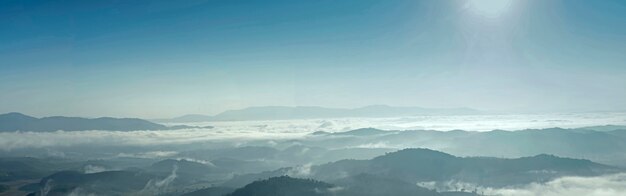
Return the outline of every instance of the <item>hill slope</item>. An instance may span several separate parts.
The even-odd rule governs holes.
[[[564,158],[544,154],[535,156],[510,159],[475,157],[458,157],[441,152],[427,149],[405,149],[374,158],[370,160],[344,160],[311,167],[307,177],[328,182],[334,182],[344,178],[361,174],[368,174],[383,177],[387,179],[395,179],[410,183],[423,182],[435,182],[458,181],[486,186],[497,187],[526,184],[533,182],[544,182],[558,177],[570,175],[577,176],[592,176],[621,171],[616,168],[592,162],[587,160]],[[227,186],[235,186],[251,182],[251,180],[294,173],[297,168],[284,168],[275,171],[239,176],[226,183]]]
[[[179,127],[170,127],[140,119],[134,118],[115,118],[105,117],[92,119],[75,117],[66,117],[60,116],[37,118],[18,113],[0,114],[0,132],[15,131],[33,131],[37,132],[54,131],[60,130],[69,131],[98,130],[124,131],[143,130],[162,130],[184,128],[194,128],[192,127],[185,126]]]

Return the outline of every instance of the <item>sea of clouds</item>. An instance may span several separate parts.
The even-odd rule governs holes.
[[[568,176],[562,177],[543,183],[532,183],[520,186],[500,188],[484,187],[474,184],[457,181],[439,182],[418,182],[417,185],[426,188],[441,191],[456,191],[460,190],[467,191],[474,191],[482,195],[505,196],[535,196],[539,195],[544,196],[576,196],[580,195],[589,196],[622,196],[626,194],[626,173],[618,173],[605,175],[589,177],[577,176]]]
[[[318,131],[339,132],[352,130],[360,128],[371,127],[386,130],[432,130],[447,131],[452,130],[487,131],[496,129],[513,131],[527,129],[535,129],[556,127],[567,128],[573,128],[602,125],[626,125],[626,113],[571,113],[565,114],[505,115],[430,116],[418,116],[387,118],[349,118],[294,120],[210,122],[192,123],[187,125],[206,126],[213,126],[214,128],[199,128],[175,130],[141,131],[128,131],[130,132],[100,130],[78,131],[33,132],[25,131],[0,133],[0,151],[8,152],[21,149],[46,149],[54,147],[95,146],[101,146],[159,147],[153,148],[115,154],[114,157],[128,157],[149,158],[172,157],[177,155],[177,151],[158,149],[163,145],[175,146],[180,145],[195,146],[200,143],[213,142],[240,144],[256,140],[269,141],[309,137],[308,134]],[[535,183],[517,187],[499,188],[479,187],[478,190],[487,195],[588,195],[605,196],[624,195],[626,191],[626,173],[593,177],[563,177],[544,183]],[[289,173],[294,176],[309,176],[311,164],[306,164],[295,168]],[[392,145],[384,142],[374,142],[352,147],[371,148],[383,148]],[[107,169],[96,166],[87,166],[84,172],[97,172]],[[464,187],[471,191],[474,186],[456,183],[454,187]],[[53,153],[63,154],[62,151],[48,150]],[[164,184],[160,181],[154,181],[156,185]],[[175,170],[172,175],[175,179]],[[153,188],[149,190],[161,190]]]
[[[626,173],[615,174],[593,177],[564,177],[553,180],[546,183],[533,183],[525,186],[513,188],[493,189],[490,188],[484,189],[484,194],[488,195],[519,196],[534,196],[538,195],[547,196],[580,195],[591,196],[622,196],[626,194]]]
[[[498,129],[512,131],[516,130],[558,127],[565,128],[573,128],[600,125],[626,125],[626,113],[568,113],[562,114],[508,115],[468,115],[446,116],[419,116],[388,118],[349,118],[293,120],[257,121],[234,121],[191,123],[187,125],[208,126],[213,126],[213,129],[201,128],[174,130],[144,131],[128,131],[130,132],[100,130],[80,131],[31,132],[25,131],[0,133],[0,150],[10,150],[22,148],[40,148],[60,146],[87,145],[137,146],[156,145],[173,145],[207,141],[228,141],[237,142],[258,139],[285,139],[306,137],[307,134],[317,131],[340,132],[361,128],[370,127],[386,130],[435,130],[446,131],[453,130],[486,131]]]

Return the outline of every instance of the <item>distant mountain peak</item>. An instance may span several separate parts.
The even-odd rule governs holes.
[[[174,129],[167,126],[136,118],[115,118],[109,117],[93,118],[95,119],[76,117],[54,116],[39,118],[33,117],[15,112],[4,114],[0,114],[0,131],[55,131],[59,130],[70,131],[97,130],[125,131],[142,130],[161,130]]]
[[[30,116],[17,112],[9,112],[11,113],[0,114],[0,117],[19,117],[28,118],[32,118],[37,119],[34,117]]]
[[[398,160],[410,161],[427,160],[445,160],[459,158],[452,155],[439,151],[429,149],[425,148],[408,148],[401,150],[397,151],[385,154],[385,155],[374,158],[375,161],[385,161],[383,162]]]
[[[400,150],[394,152],[388,153],[384,156],[390,155],[388,156],[397,155],[443,155],[451,157],[455,157],[454,156],[443,152],[426,148],[408,148]]]
[[[391,133],[391,131],[386,131],[374,128],[368,127],[370,128],[361,128],[344,132],[338,132],[333,134],[336,135],[343,135],[362,136],[376,135],[380,134]]]
[[[299,119],[334,118],[357,117],[395,117],[406,116],[429,115],[461,115],[476,114],[481,113],[477,110],[466,108],[433,108],[411,107],[403,107],[384,105],[371,105],[358,108],[349,109],[341,108],[328,108],[316,106],[257,106],[234,110],[225,111],[214,116],[194,115],[187,115],[175,118],[156,120],[163,122],[190,122],[213,121],[234,121],[257,120],[276,120]]]
[[[559,157],[551,154],[547,154],[543,153],[545,154],[539,154],[532,157],[539,158],[561,158]]]

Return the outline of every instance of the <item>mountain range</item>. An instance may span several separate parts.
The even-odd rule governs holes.
[[[84,173],[73,169],[59,171],[43,176],[39,181],[19,188],[35,195],[66,195],[74,193],[80,195],[96,194],[101,195],[272,195],[340,195],[349,196],[362,195],[476,195],[476,189],[482,187],[504,187],[545,182],[564,176],[597,176],[625,171],[622,169],[593,162],[588,160],[565,158],[544,154],[534,156],[508,159],[487,157],[459,157],[438,151],[421,148],[417,149],[406,149],[384,154],[368,160],[347,159],[308,167],[289,167],[258,173],[236,175],[232,176],[232,171],[221,171],[219,166],[191,161],[166,159],[145,167]],[[37,168],[50,173],[51,169],[45,168],[45,160],[29,159],[6,159],[10,166],[4,171],[8,173],[23,171],[18,166],[22,163],[39,162]],[[214,175],[219,173],[230,176],[231,180],[223,182],[212,180]],[[462,189],[450,186],[451,182],[465,183]]]
[[[232,121],[255,120],[275,120],[298,119],[332,118],[355,117],[391,117],[404,116],[427,115],[463,115],[480,114],[480,111],[468,108],[433,108],[411,107],[396,107],[384,105],[372,105],[364,107],[352,109],[318,107],[312,106],[300,106],[296,107],[278,106],[251,107],[243,109],[226,111],[213,116],[197,114],[191,114],[169,119],[156,119],[157,122],[173,122],[177,123],[192,122],[217,121]]]
[[[365,128],[342,132],[336,132],[332,133],[320,131],[309,134],[312,139],[300,141],[302,145],[315,146],[323,146],[327,148],[340,148],[346,146],[354,146],[398,149],[408,147],[421,147],[445,151],[456,155],[469,156],[513,157],[528,156],[544,153],[562,156],[589,159],[602,163],[612,165],[625,166],[626,157],[623,152],[626,151],[626,130],[624,126],[612,125],[610,126],[598,126],[568,129],[558,128],[531,129],[512,131],[496,130],[483,132],[458,130],[446,131],[422,130],[382,130],[371,128]]]
[[[188,126],[182,125],[168,127],[164,125],[151,122],[146,120],[135,118],[117,118],[105,117],[89,119],[90,118],[56,116],[37,118],[19,113],[9,113],[5,114],[0,114],[0,132],[25,131],[31,131],[40,132],[61,130],[66,131],[102,130],[119,131],[150,130],[165,130],[189,128],[201,128],[199,127]],[[209,127],[201,127],[204,128],[211,128]]]
[[[282,168],[277,170],[253,174],[237,176],[230,181],[225,183],[226,186],[237,187],[251,182],[255,179],[261,179],[278,176],[299,174],[314,179],[334,183],[344,181],[348,178],[363,174],[372,175],[389,179],[394,179],[410,183],[421,182],[432,182],[445,184],[447,182],[453,181],[492,187],[503,187],[513,185],[521,185],[536,182],[545,182],[563,176],[593,176],[622,171],[618,168],[597,163],[588,160],[565,158],[544,154],[534,156],[509,159],[486,157],[459,157],[438,151],[427,149],[405,149],[366,160],[343,160],[315,166],[306,169],[306,172],[293,172],[303,169],[296,167]]]

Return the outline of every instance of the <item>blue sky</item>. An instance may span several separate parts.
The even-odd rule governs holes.
[[[356,107],[373,104],[433,107],[469,107],[486,110],[520,112],[538,112],[626,110],[626,2],[619,0],[590,1],[530,0],[461,0],[455,1],[415,0],[373,1],[369,0],[261,1],[224,0],[156,1],[5,1],[0,1],[0,112],[18,111],[37,116],[61,115],[82,116],[130,116],[150,118],[175,116],[190,113],[213,114],[224,110],[267,105],[313,105],[331,107]]]

